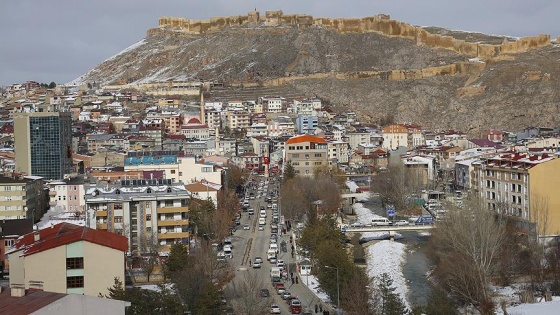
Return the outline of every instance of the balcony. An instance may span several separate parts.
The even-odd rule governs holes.
[[[183,213],[188,212],[188,207],[184,206],[185,207],[175,207],[169,206],[171,207],[162,207],[157,209],[157,213],[165,214],[172,213]]]
[[[108,215],[108,211],[96,211],[95,214],[96,217],[107,217]]]
[[[106,223],[97,223],[96,225],[96,229],[101,230],[107,230],[108,228],[108,224]]]
[[[160,226],[188,226],[189,222],[187,219],[169,219],[167,220],[158,220],[157,225]]]
[[[158,239],[167,239],[184,238],[188,238],[189,236],[189,232],[168,232],[164,233],[158,233]]]

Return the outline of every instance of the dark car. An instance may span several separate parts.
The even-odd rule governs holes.
[[[267,289],[261,289],[261,297],[269,297],[270,295],[269,290]]]

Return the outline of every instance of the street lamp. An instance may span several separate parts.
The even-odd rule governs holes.
[[[339,269],[336,267],[330,266],[326,266],[326,265],[323,267],[328,268],[334,269],[336,270],[337,288],[337,314],[340,314],[340,299],[339,274]]]

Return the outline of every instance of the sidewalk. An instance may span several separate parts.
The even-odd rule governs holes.
[[[296,254],[295,258],[291,258],[291,249],[288,253],[284,253],[284,260],[287,261],[289,256],[289,268],[288,270],[294,273],[294,277],[298,278],[297,284],[289,282],[288,290],[293,295],[298,296],[303,306],[303,310],[308,310],[315,315],[315,305],[322,305],[323,310],[328,312],[332,315],[336,315],[336,308],[329,304],[328,301],[323,300],[314,292],[313,288],[318,287],[319,283],[311,276],[301,275],[297,264],[302,261],[302,257]],[[295,241],[295,235],[291,232],[292,237]],[[294,241],[295,250],[297,253],[297,247]]]

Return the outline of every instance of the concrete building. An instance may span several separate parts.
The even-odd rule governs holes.
[[[50,200],[50,208],[57,212],[83,212],[85,209],[84,193],[85,195],[84,184],[84,177],[75,177],[59,181],[53,181],[48,183]]]
[[[225,126],[229,127],[231,131],[232,130],[246,130],[250,125],[250,115],[248,112],[244,111],[228,111],[225,115]]]
[[[16,172],[31,175],[44,177],[46,179],[62,179],[64,175],[72,172],[72,123],[70,113],[64,112],[36,112],[32,113],[14,113],[14,127],[16,158]]]
[[[10,286],[20,285],[28,289],[35,283],[42,283],[42,288],[47,291],[65,293],[82,294],[96,296],[100,294],[108,294],[108,288],[114,284],[114,277],[124,278],[124,255],[127,248],[127,239],[123,236],[113,233],[91,229],[87,227],[79,226],[68,223],[61,223],[48,228],[27,234],[16,241],[9,252],[10,276]]]
[[[479,163],[474,164],[473,179],[477,184],[473,189],[478,192],[488,208],[517,219],[520,228],[530,231],[534,231],[541,237],[552,237],[560,235],[560,194],[557,193],[560,186],[560,159],[553,155],[545,154],[535,155],[526,153],[522,154],[516,153],[503,153],[491,158],[484,159]],[[526,223],[536,224],[536,231],[531,225]]]
[[[112,185],[87,185],[86,190],[86,207],[89,217],[88,221],[90,227],[124,235],[129,239],[127,251],[131,253],[145,253],[148,249],[155,250],[162,254],[169,252],[171,245],[177,243],[188,244],[189,236],[188,204],[191,197],[190,193],[186,190],[183,182],[173,183],[168,179],[149,179],[145,180],[122,180]],[[157,246],[156,250],[151,246]]]
[[[435,178],[435,157],[431,156],[424,156],[417,155],[413,156],[408,156],[401,159],[405,167],[414,174],[417,179],[419,184],[426,185]]]
[[[293,137],[287,140],[285,146],[285,156],[284,160],[292,165],[296,174],[304,176],[313,176],[315,168],[328,167],[329,163],[328,159],[329,155],[327,142],[325,139],[308,135],[302,135]]]
[[[407,124],[393,124],[395,125],[390,125],[383,128],[383,148],[391,150],[395,150],[399,147],[411,148],[425,144],[425,139],[421,127],[417,125]]]
[[[329,153],[329,160],[334,162],[346,164],[350,162],[349,161],[351,153],[350,147],[348,143],[343,141],[338,141],[334,140],[336,141],[331,141],[328,143]]]
[[[0,176],[0,219],[4,220],[17,219],[32,219],[35,221],[40,219],[42,215],[47,209],[47,200],[46,191],[44,188],[44,182],[41,177],[33,176],[28,176],[15,178]]]
[[[206,180],[215,183],[222,184],[222,171],[217,165],[210,163],[203,163],[193,156],[177,156],[177,152],[167,152],[155,151],[153,152],[129,152],[124,164],[125,171],[161,171],[163,175],[161,178],[170,179],[174,182],[182,182],[187,184],[201,180]]]
[[[298,115],[297,119],[296,120],[296,124],[298,133],[303,134],[313,134],[315,130],[318,126],[318,117],[313,115]]]
[[[187,123],[181,126],[181,134],[185,135],[186,139],[191,139],[206,140],[210,138],[209,125],[201,123],[199,119],[195,118],[191,118]]]

